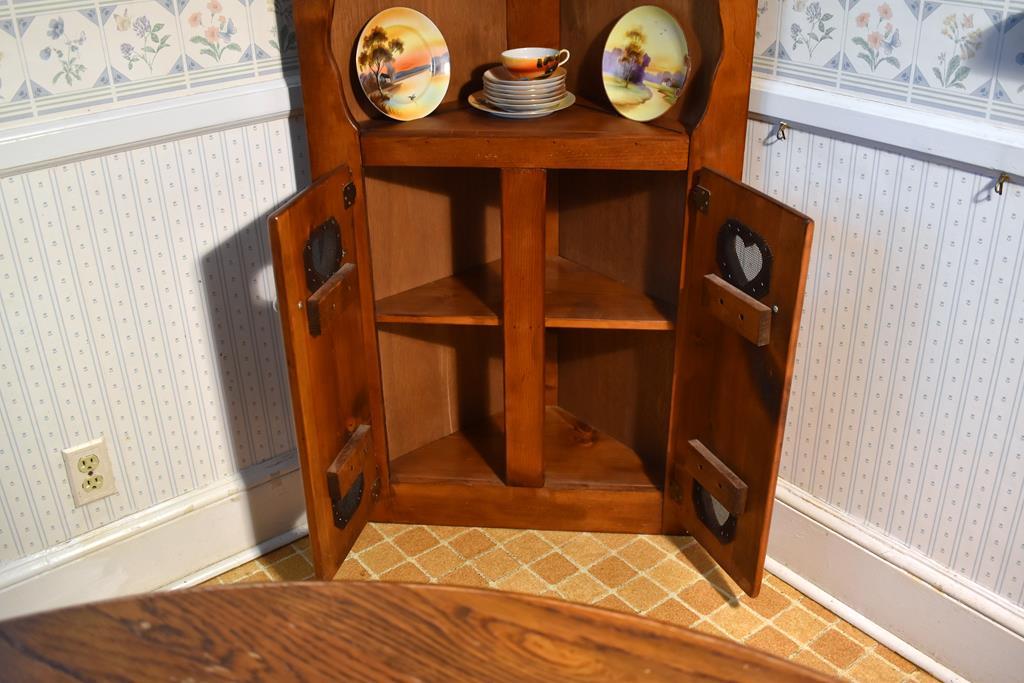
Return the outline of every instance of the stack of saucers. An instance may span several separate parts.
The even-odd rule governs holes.
[[[525,119],[543,117],[571,106],[575,101],[573,94],[566,91],[566,71],[560,67],[549,77],[538,80],[516,80],[504,66],[489,69],[484,75],[484,90],[470,96],[470,103],[473,107],[500,117]]]

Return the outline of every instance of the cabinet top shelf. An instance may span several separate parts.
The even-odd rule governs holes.
[[[363,161],[365,166],[395,166],[650,170],[678,171],[687,169],[689,137],[681,127],[673,129],[660,125],[632,121],[581,100],[573,107],[540,119],[526,120],[501,119],[469,108],[451,108],[415,121],[401,123],[378,119],[361,124],[360,133]]]

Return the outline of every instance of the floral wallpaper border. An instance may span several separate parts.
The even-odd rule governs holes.
[[[0,127],[11,127],[54,117],[160,99],[174,93],[207,88],[229,82],[272,79],[297,70],[296,42],[289,0],[0,0]]]
[[[276,78],[298,69],[290,0],[0,0],[0,129],[62,116],[156,100],[178,92],[213,88],[222,84]],[[937,111],[1024,126],[1024,0],[759,0],[754,69],[760,75],[932,111]]]
[[[758,0],[758,26],[755,44],[755,72],[784,80],[808,83],[830,90],[853,92],[860,96],[1012,124],[1024,124],[1024,0],[969,0],[954,2],[923,0]]]

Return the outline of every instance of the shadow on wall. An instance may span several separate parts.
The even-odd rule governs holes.
[[[212,337],[210,341],[215,351],[226,422],[224,426],[236,467],[248,489],[293,470],[297,462],[294,456],[296,443],[289,391],[287,368],[278,308],[268,224],[269,217],[293,197],[275,195],[274,205],[261,205],[257,187],[252,205],[263,209],[253,220],[232,227],[227,235],[219,235],[214,248],[202,255],[200,263]],[[288,122],[291,141],[290,170],[295,173],[295,187],[301,192],[310,184],[304,120],[294,115]],[[259,542],[266,541],[301,523],[301,515],[282,527],[282,521],[257,510],[250,510],[253,537]],[[279,473],[253,467],[269,461],[281,464]],[[247,190],[246,180],[226,185],[235,192]],[[301,110],[301,99],[293,94],[292,111]]]

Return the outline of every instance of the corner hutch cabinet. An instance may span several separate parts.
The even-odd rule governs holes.
[[[304,0],[295,3],[305,112],[314,184],[272,217],[271,236],[317,576],[331,578],[367,521],[693,535],[747,593],[756,594],[761,581],[812,226],[807,218],[740,184],[755,21],[755,0],[659,0],[657,4],[695,28],[701,59],[686,96],[658,120],[642,124],[618,116],[603,95],[600,57],[614,21],[638,3],[621,0]],[[426,118],[404,123],[382,118],[363,96],[355,76],[355,41],[368,18],[397,3],[429,15],[445,36],[451,55],[451,84],[442,107]],[[568,88],[579,97],[576,106],[540,120],[512,121],[488,117],[465,104],[501,51],[522,45],[569,48]]]

